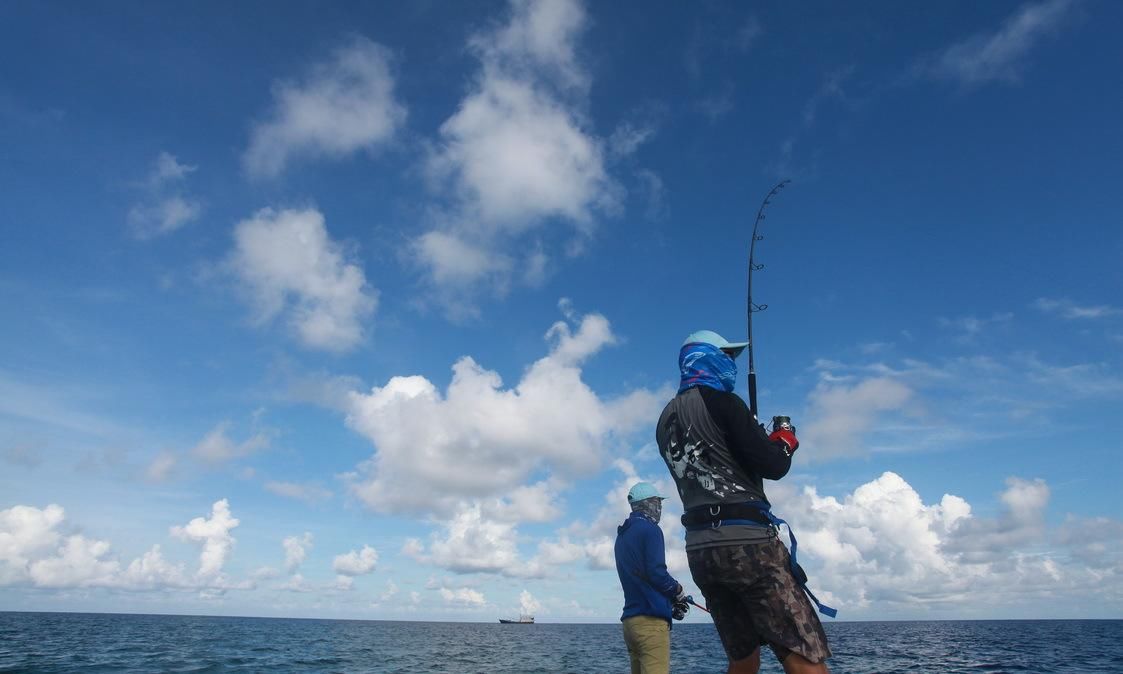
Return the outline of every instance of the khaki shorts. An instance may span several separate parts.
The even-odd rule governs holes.
[[[639,615],[623,619],[623,631],[631,662],[631,674],[668,674],[670,670],[670,625],[667,620],[651,616]]]
[[[831,655],[826,636],[813,606],[792,575],[788,551],[781,541],[774,538],[766,542],[705,548],[688,552],[688,559],[693,579],[705,598],[723,645],[730,660],[740,660],[750,656],[760,645],[768,644],[781,662],[790,652],[796,652],[812,663],[822,662]]]

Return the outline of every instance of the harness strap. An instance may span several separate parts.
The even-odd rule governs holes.
[[[767,506],[762,507],[754,504],[762,502],[747,502],[745,503],[721,504],[692,508],[686,511],[681,518],[682,525],[689,531],[698,530],[736,523],[741,524],[764,526],[770,526],[770,521],[762,510],[766,510]]]
[[[763,510],[777,530],[782,525],[787,527],[791,544],[790,549],[790,561],[793,574],[797,580],[803,579],[800,585],[803,590],[816,606],[819,612],[832,618],[837,617],[837,610],[822,603],[818,600],[808,587],[805,573],[799,573],[803,570],[797,565],[797,541],[791,526],[784,520],[775,516],[770,510]],[[795,571],[798,568],[800,572]]]
[[[837,617],[837,610],[821,603],[808,587],[806,574],[797,562],[797,541],[791,526],[784,520],[777,517],[771,512],[769,503],[763,501],[749,501],[744,503],[724,504],[692,508],[686,511],[680,520],[688,532],[734,525],[773,526],[778,530],[782,525],[787,527],[790,543],[790,566],[794,577],[801,588],[815,605],[820,613],[833,618]]]

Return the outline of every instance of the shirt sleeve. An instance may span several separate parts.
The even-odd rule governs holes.
[[[714,396],[705,390],[703,396],[708,410],[716,423],[725,431],[727,445],[733,456],[744,469],[766,479],[779,480],[790,470],[791,458],[784,450],[787,446],[781,441],[770,441],[762,425],[757,423],[744,401],[737,394],[713,391]]]
[[[662,531],[657,525],[652,524],[650,527],[646,527],[644,560],[645,566],[645,574],[649,582],[657,591],[671,599],[675,597],[679,584],[668,572],[665,561],[665,543]]]

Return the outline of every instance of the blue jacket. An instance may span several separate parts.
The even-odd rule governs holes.
[[[615,546],[616,566],[625,597],[625,603],[621,620],[638,615],[645,615],[663,618],[670,623],[672,619],[672,601],[680,584],[667,572],[663,532],[657,525],[639,513],[633,512],[619,528]]]

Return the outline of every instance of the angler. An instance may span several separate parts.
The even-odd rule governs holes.
[[[789,472],[792,454],[800,447],[793,428],[783,417],[769,436],[740,397],[733,393],[736,370],[735,359],[748,343],[731,343],[710,330],[690,334],[681,348],[679,359],[681,375],[679,394],[667,404],[659,420],[656,433],[659,450],[671,473],[683,502],[687,557],[693,580],[704,596],[729,660],[729,674],[756,673],[760,665],[760,645],[769,644],[786,672],[828,672],[824,660],[831,655],[821,623],[805,593],[806,578],[779,538],[774,524],[783,522],[771,514],[763,479],[779,480]]]
[[[679,352],[680,383],[678,394],[666,405],[655,432],[660,451],[683,501],[687,556],[693,579],[705,597],[728,658],[730,674],[756,674],[760,666],[760,645],[769,644],[787,673],[827,673],[825,661],[831,654],[825,634],[811,602],[824,614],[833,617],[837,611],[818,602],[807,586],[807,576],[796,561],[797,543],[789,525],[790,554],[778,537],[779,527],[787,524],[773,514],[763,486],[763,479],[780,480],[790,471],[792,454],[800,447],[789,417],[773,417],[773,433],[767,434],[758,419],[752,324],[753,314],[768,307],[752,301],[752,273],[763,268],[754,258],[759,228],[771,199],[789,183],[786,179],[772,188],[761,204],[754,224],[749,252],[747,306],[748,342],[731,343],[715,332],[704,330],[688,335]],[[737,371],[735,358],[748,349],[748,406],[734,391]]]

